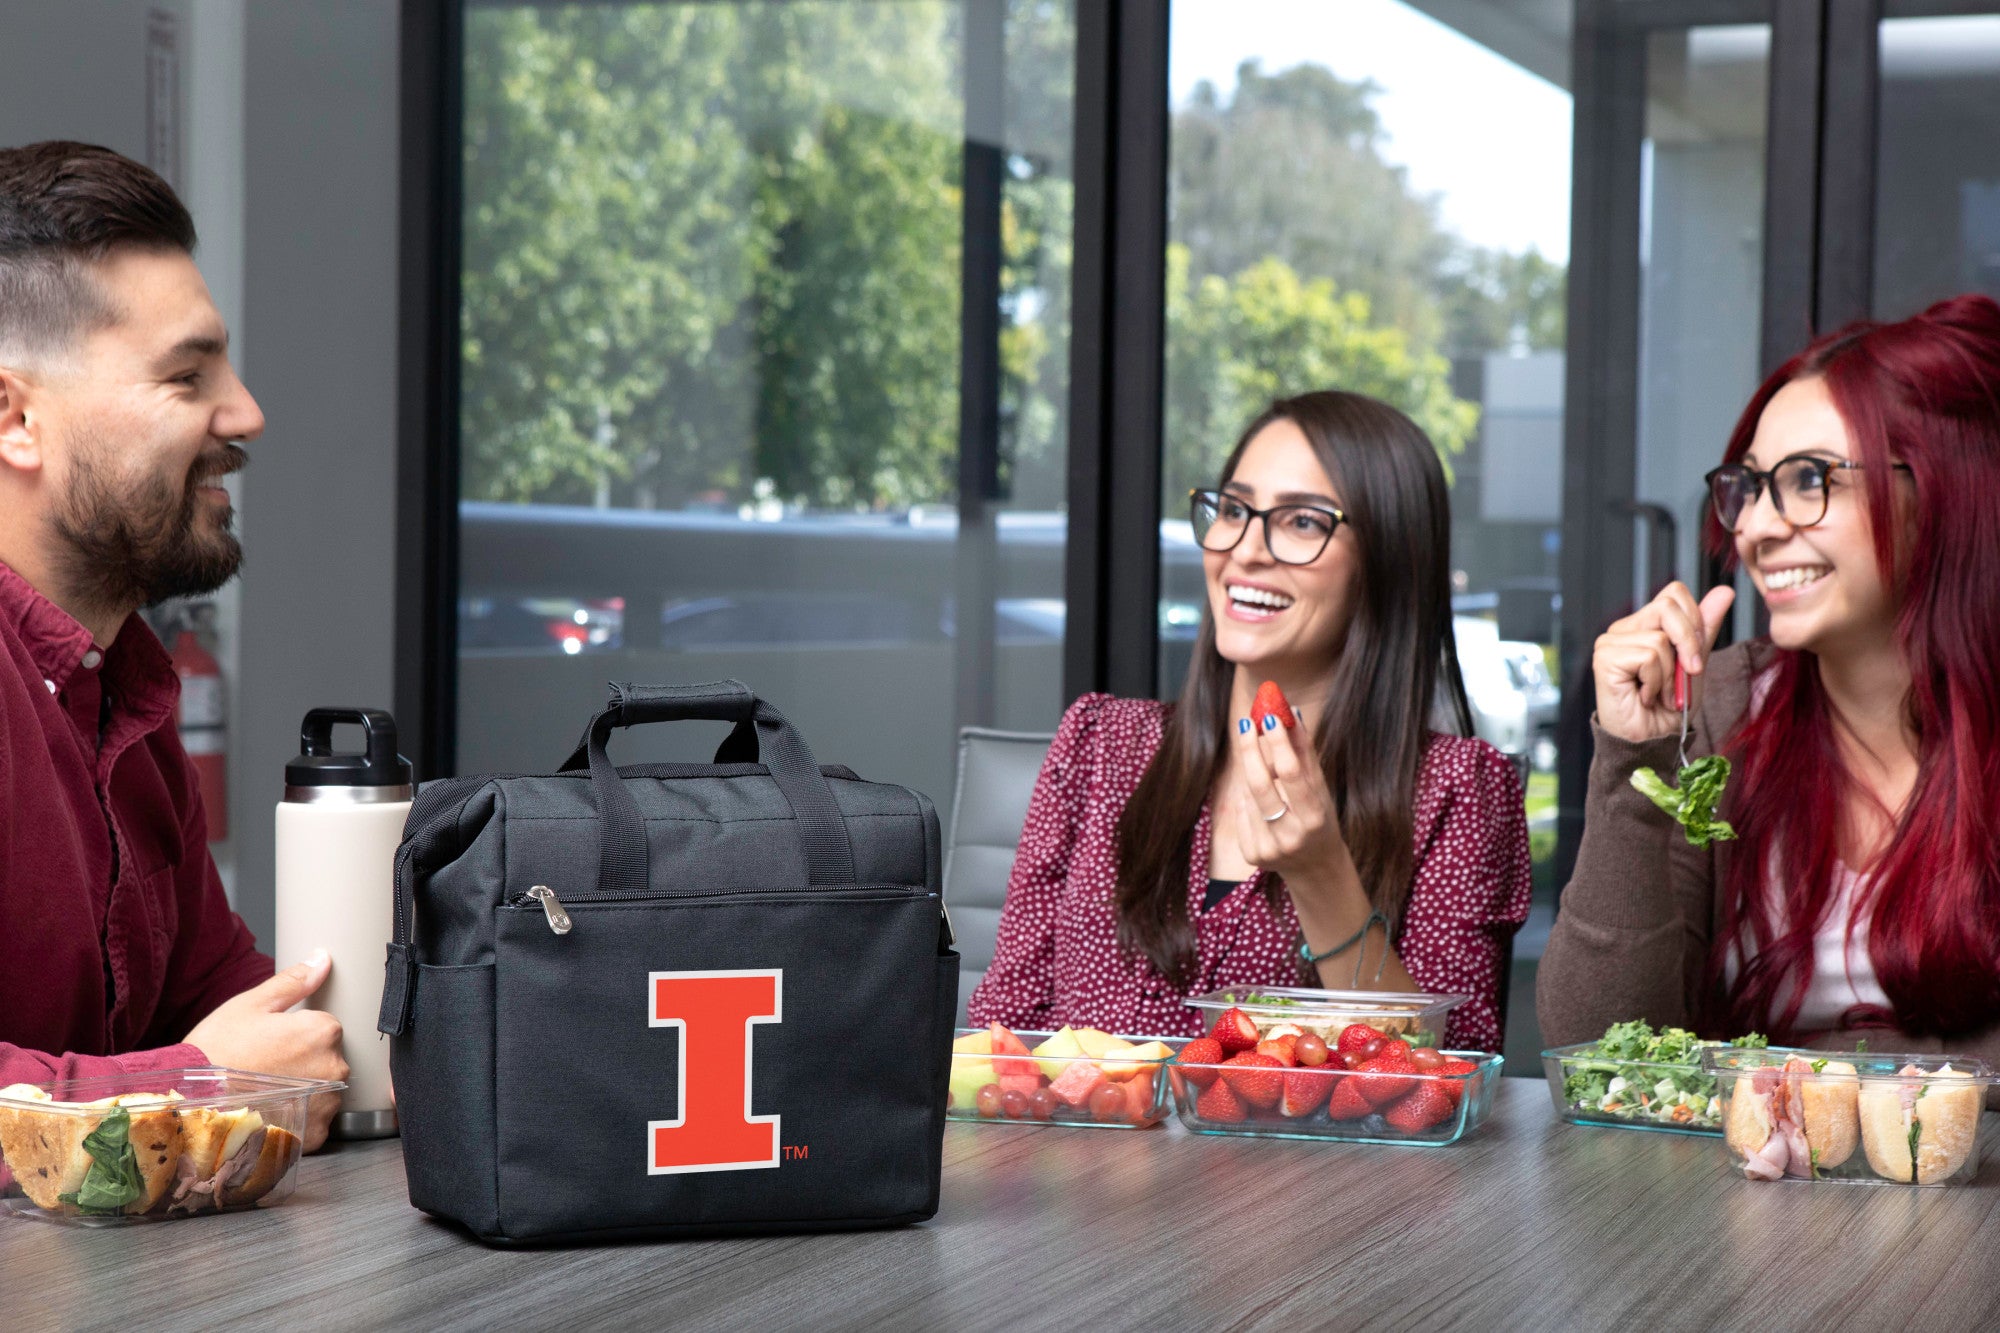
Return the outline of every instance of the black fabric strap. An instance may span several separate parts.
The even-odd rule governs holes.
[[[600,815],[601,850],[599,892],[621,896],[639,896],[652,892],[645,825],[633,796],[609,758],[605,745],[612,728],[685,719],[732,720],[755,737],[757,753],[791,808],[804,851],[810,885],[843,885],[855,883],[852,846],[834,795],[802,735],[775,707],[759,699],[739,681],[728,680],[699,685],[642,687],[613,683],[609,705],[593,719],[578,750],[563,767],[567,771],[588,764]]]

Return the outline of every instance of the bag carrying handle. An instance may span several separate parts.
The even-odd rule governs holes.
[[[604,747],[613,728],[686,720],[734,721],[737,726],[718,753],[742,749],[745,737],[754,738],[759,754],[791,808],[805,852],[810,885],[846,885],[855,883],[853,852],[845,823],[830,787],[802,735],[774,706],[758,698],[744,683],[732,679],[691,685],[643,686],[610,682],[607,706],[593,717],[580,741],[559,772],[588,767],[600,818],[600,893],[637,897],[650,891],[649,850],[643,821],[635,800],[618,775]]]

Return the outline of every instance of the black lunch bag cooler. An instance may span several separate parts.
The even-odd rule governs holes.
[[[389,1037],[410,1200],[494,1243],[850,1228],[918,1222],[936,1213],[958,964],[942,909],[938,816],[923,794],[817,764],[798,730],[739,681],[699,685],[611,688],[611,699],[558,773],[457,778],[425,784],[411,811],[396,866],[396,915],[379,1026]],[[713,764],[612,766],[605,744],[613,728],[686,719],[735,721]]]

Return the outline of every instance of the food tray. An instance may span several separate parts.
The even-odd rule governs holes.
[[[989,1029],[959,1029],[954,1044],[947,1119],[988,1123],[1014,1123],[1114,1129],[1146,1128],[1164,1121],[1168,1111],[1164,1063],[1186,1038],[1121,1037],[1100,1033],[1096,1035],[1137,1049],[1094,1056],[1079,1048],[1071,1055],[1058,1033],[1007,1030],[995,1024]],[[1018,1041],[1023,1049],[992,1052],[993,1027]],[[961,1048],[978,1046],[977,1038],[988,1037],[987,1050]]]
[[[1984,1150],[1983,1111],[1987,1091],[1998,1079],[1987,1062],[1955,1056],[1821,1051],[1797,1052],[1725,1049],[1704,1051],[1704,1066],[1716,1076],[1725,1103],[1723,1147],[1734,1172],[1753,1180],[1815,1183],[1949,1185],[1968,1183],[1977,1175]]]
[[[10,1085],[0,1097],[0,1212],[90,1228],[186,1218],[274,1205],[291,1195],[312,1095],[341,1090],[345,1083],[278,1077],[207,1066],[80,1080]]]
[[[1211,1028],[1217,1016],[1231,1007],[1240,1009],[1261,1028],[1283,1023],[1315,1032],[1332,1042],[1348,1024],[1363,1022],[1387,1036],[1404,1038],[1414,1046],[1436,1046],[1441,1038],[1447,1012],[1466,1001],[1467,996],[1373,991],[1345,991],[1292,987],[1233,987],[1188,998],[1184,1003],[1202,1012],[1204,1029]]]
[[[1545,1078],[1557,1118],[1571,1124],[1718,1136],[1722,1132],[1723,1112],[1716,1076],[1698,1063],[1622,1059],[1595,1055],[1599,1042],[1585,1042],[1542,1051]],[[1571,1077],[1590,1072],[1604,1075],[1605,1095],[1571,1098]],[[1789,1053],[1780,1047],[1779,1056]]]
[[[1334,1063],[1319,1066],[1251,1070],[1219,1064],[1184,1064],[1178,1059],[1167,1069],[1180,1123],[1193,1132],[1207,1134],[1438,1147],[1457,1142],[1477,1129],[1490,1112],[1504,1059],[1497,1054],[1449,1051],[1442,1054],[1476,1066],[1467,1073],[1350,1071]],[[1251,1095],[1240,1096],[1242,1118],[1217,1117],[1203,1093],[1221,1079],[1243,1084],[1260,1076],[1276,1076],[1282,1086],[1277,1106],[1256,1106]],[[1417,1096],[1443,1096],[1451,1105],[1443,1117],[1421,1127],[1398,1127],[1409,1120],[1397,1108],[1414,1107]],[[1370,1107],[1364,1115],[1346,1118],[1356,1099]],[[1306,1110],[1301,1116],[1285,1114],[1291,1104]]]

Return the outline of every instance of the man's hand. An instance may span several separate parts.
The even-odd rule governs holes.
[[[291,1010],[319,989],[331,971],[330,957],[321,949],[308,960],[279,971],[271,979],[222,1003],[188,1034],[186,1041],[200,1049],[211,1063],[245,1071],[309,1079],[344,1080],[350,1070],[341,1049],[342,1028],[335,1016],[318,1010]],[[337,1094],[325,1094],[311,1099],[303,1150],[313,1152],[323,1145],[341,1100]]]

